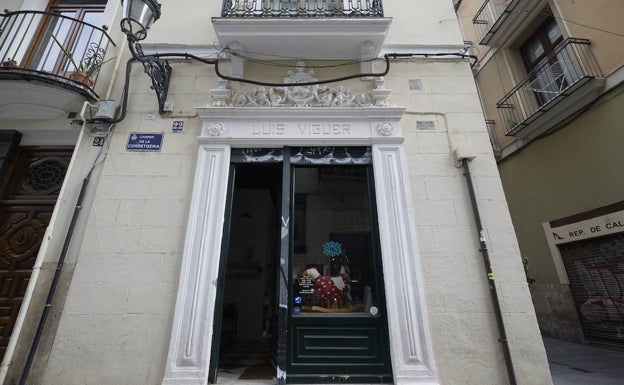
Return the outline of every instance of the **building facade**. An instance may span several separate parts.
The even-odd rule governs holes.
[[[543,335],[570,340],[621,345],[623,341],[624,309],[622,302],[622,187],[617,164],[623,159],[617,144],[623,139],[620,128],[624,55],[618,48],[622,42],[624,31],[616,16],[624,5],[617,1],[600,1],[595,3],[529,0],[499,1],[466,0],[455,3],[465,39],[471,42],[479,60],[474,73],[522,254],[530,262],[531,290]]]
[[[201,1],[131,2],[30,0],[10,2],[0,34],[0,127],[2,135],[2,239],[4,321],[1,378],[4,384],[199,384],[259,380],[293,383],[498,384],[551,384],[549,370],[513,228],[466,51],[451,1],[429,0],[406,4],[398,1]],[[151,15],[160,16],[149,30],[140,29]]]

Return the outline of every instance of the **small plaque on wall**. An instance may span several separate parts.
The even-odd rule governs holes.
[[[129,134],[128,141],[126,146],[126,150],[131,151],[154,152],[160,151],[162,147],[163,137],[163,133],[139,133],[135,132]]]

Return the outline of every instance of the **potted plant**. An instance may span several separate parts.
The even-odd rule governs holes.
[[[90,87],[93,85],[93,78],[97,75],[103,64],[107,63],[116,57],[112,57],[104,60],[105,51],[94,42],[91,42],[82,60],[78,64],[73,56],[72,52],[66,49],[58,40],[54,35],[51,35],[52,38],[75,69],[67,74],[69,79],[82,83]]]
[[[2,66],[5,67],[18,67],[18,63],[16,60],[9,57],[2,61]]]

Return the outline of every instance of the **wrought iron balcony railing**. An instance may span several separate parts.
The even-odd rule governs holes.
[[[506,135],[514,135],[548,111],[567,97],[572,95],[582,86],[593,79],[602,78],[602,74],[590,49],[590,41],[586,39],[568,38],[561,43],[541,64],[533,70],[497,103],[501,118],[506,127]]]
[[[480,40],[481,44],[486,44],[493,33],[495,33],[497,28],[504,20],[502,16],[506,16],[512,10],[506,10],[513,0],[485,0],[472,20]]]
[[[299,17],[303,18],[312,17],[383,17],[382,0],[223,0],[222,17]]]
[[[106,63],[106,54],[109,44],[115,44],[104,29],[76,19],[59,14],[37,11],[17,11],[0,14],[0,72],[13,73],[20,75],[28,75],[50,80],[72,81],[79,85],[85,85],[92,89],[97,79],[102,65]]]

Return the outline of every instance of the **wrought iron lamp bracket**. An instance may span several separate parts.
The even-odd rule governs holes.
[[[142,64],[144,68],[144,72],[151,78],[152,84],[151,88],[155,91],[159,107],[159,114],[163,114],[168,92],[172,69],[168,61],[152,55],[145,55],[141,46],[140,43],[131,36],[128,37],[129,48],[134,58]]]

